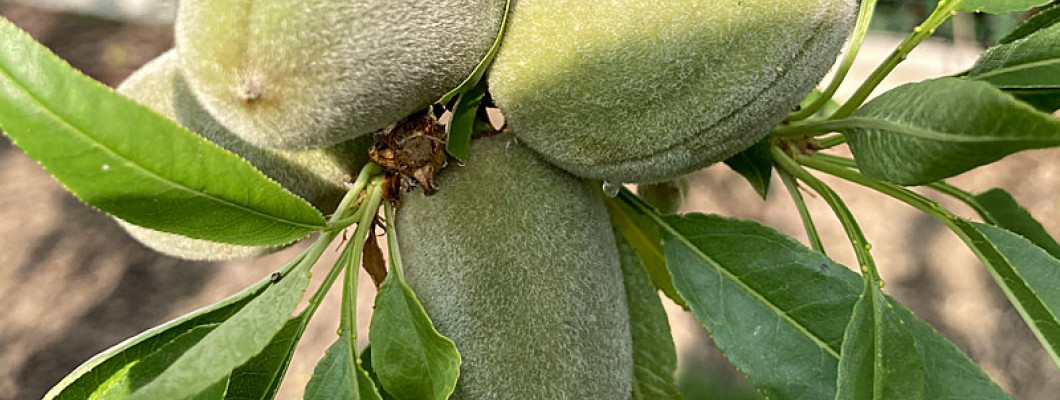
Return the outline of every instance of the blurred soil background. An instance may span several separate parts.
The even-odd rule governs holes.
[[[159,255],[131,240],[110,218],[79,203],[34,162],[4,139],[0,139],[0,318],[0,400],[38,400],[50,386],[93,355],[145,329],[221,299],[266,276],[298,251],[298,246],[261,259],[216,263],[193,263]],[[1060,391],[1060,372],[970,251],[938,222],[895,201],[841,181],[826,179],[848,201],[871,241],[889,292],[953,341],[1017,400],[1055,399]],[[26,0],[24,4],[0,0],[0,13],[85,73],[109,85],[116,85],[136,68],[172,46],[171,0],[159,7],[147,7],[139,0],[76,0],[77,10],[102,10],[101,15],[120,15],[126,22],[59,12],[48,8],[71,0]],[[956,185],[976,192],[999,186],[1007,189],[1056,236],[1060,231],[1060,149],[1025,152],[951,180]],[[682,212],[703,212],[756,220],[805,241],[800,219],[782,185],[775,183],[765,202],[742,179],[722,165],[689,175],[692,191]],[[709,336],[686,314],[666,300],[681,361],[680,382],[689,399],[756,399],[744,379],[730,367],[710,343]],[[1016,24],[1014,17],[983,17],[963,15],[940,34],[964,39],[927,42],[894,73],[881,90],[906,82],[955,73],[969,67],[984,43],[991,43]],[[873,25],[880,30],[867,41],[850,81],[859,81],[893,49],[901,37],[885,31],[908,32],[932,7],[926,1],[881,2],[880,10],[888,15]],[[325,303],[303,340],[279,398],[298,400],[315,364],[334,339],[338,308],[336,295]],[[810,197],[809,202],[830,255],[846,265],[856,264],[839,225],[823,201]],[[370,310],[374,290],[363,276],[359,310]],[[971,211],[955,201],[925,192],[960,214],[973,218]],[[363,335],[369,315],[358,316]],[[854,89],[846,85],[839,95],[849,94]],[[335,252],[329,252],[322,263],[332,261]]]

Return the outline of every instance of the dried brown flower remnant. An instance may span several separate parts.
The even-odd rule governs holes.
[[[377,139],[375,144],[369,151],[370,158],[391,173],[397,173],[404,177],[414,179],[428,195],[438,191],[433,182],[434,175],[445,165],[447,133],[430,110],[423,110],[385,129]]]

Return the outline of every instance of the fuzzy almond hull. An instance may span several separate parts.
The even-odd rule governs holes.
[[[528,146],[567,171],[583,177],[621,182],[656,182],[671,179],[729,157],[761,139],[789,113],[831,67],[853,23],[854,0],[620,0],[603,2],[575,0],[519,0],[514,6],[502,46],[489,73],[490,91],[518,137]]]
[[[438,176],[439,194],[425,197],[420,190],[408,196],[397,217],[406,277],[439,331],[455,342],[463,360],[460,378],[452,400],[531,399],[627,400],[631,392],[632,360],[628,313],[616,244],[599,190],[548,164],[506,134],[474,141],[467,166],[451,166]]]

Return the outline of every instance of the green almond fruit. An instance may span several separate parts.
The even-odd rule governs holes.
[[[600,190],[550,165],[506,134],[474,140],[467,166],[452,166],[438,174],[439,193],[428,197],[419,191],[409,194],[396,217],[405,275],[439,332],[453,340],[463,359],[458,384],[451,399],[590,399],[627,400],[631,394],[632,360],[628,315],[619,256]]]
[[[617,182],[655,182],[671,179],[731,156],[761,139],[788,114],[832,66],[854,21],[855,0],[617,0],[604,2],[577,0],[521,0],[513,5],[504,39],[487,78],[491,94],[520,140],[551,162],[578,176]]]
[[[334,211],[346,190],[346,185],[367,161],[368,138],[345,142],[329,148],[295,152],[287,152],[260,148],[244,141],[220,125],[198,103],[180,74],[178,55],[175,51],[169,51],[142,67],[119,86],[118,91],[160,114],[169,118],[243,158],[293,193],[301,196],[325,213]],[[118,220],[129,234],[150,248],[167,255],[194,260],[217,260],[257,256],[277,250],[277,248],[223,244],[144,228]]]
[[[282,149],[299,149],[323,147],[377,131],[427,106],[461,84],[487,54],[497,34],[505,5],[504,0],[259,0],[183,0],[179,6],[175,37],[186,78],[206,109],[234,133],[257,146]]]

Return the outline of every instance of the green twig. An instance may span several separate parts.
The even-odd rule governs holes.
[[[857,90],[850,100],[842,105],[830,119],[840,119],[848,117],[863,104],[871,94],[894,69],[907,58],[909,53],[925,40],[933,34],[938,27],[952,16],[963,0],[940,0],[932,14],[920,25],[915,28],[912,34],[905,39],[891,54],[869,77]]]
[[[941,207],[938,203],[908,189],[892,183],[871,179],[849,168],[821,159],[817,156],[796,156],[796,160],[801,164],[811,168],[877,191],[907,204],[944,223],[948,227],[956,229],[956,225],[951,222],[958,217]]]
[[[396,227],[396,218],[394,214],[393,206],[387,202],[384,207],[385,209],[388,252],[391,267],[390,270],[391,273],[396,273],[401,280],[404,280],[403,269],[403,265],[398,244],[398,235]]]
[[[823,153],[815,153],[812,157],[845,167],[853,169],[858,169],[858,167],[855,160],[850,158],[844,157]]]
[[[820,136],[845,129],[858,128],[865,128],[865,121],[850,119],[844,119],[842,120],[813,120],[795,124],[779,126],[772,131],[772,136],[780,138],[799,138]]]
[[[957,199],[964,203],[974,210],[984,221],[991,221],[992,219],[989,212],[981,205],[974,195],[962,189],[940,181],[926,185],[929,188]]]
[[[812,248],[822,254],[827,254],[814,222],[801,193],[793,177],[786,170],[778,170],[781,179],[791,196],[800,215],[805,230]]]
[[[363,215],[362,214],[365,209],[360,207],[352,213],[354,214],[340,220],[334,221],[330,221],[326,224],[325,231],[340,230],[345,229],[360,221]]]
[[[846,143],[847,139],[845,135],[841,134],[835,135],[823,138],[817,140],[817,148],[823,150],[832,148]]]
[[[356,337],[355,331],[356,305],[355,297],[356,293],[356,284],[359,264],[356,257],[363,253],[365,243],[369,235],[373,234],[373,221],[377,214],[382,200],[382,180],[372,182],[366,197],[366,206],[352,239],[353,243],[346,248],[352,248],[352,255],[347,259],[343,296],[343,313],[340,320],[340,329],[351,329],[351,333]]]
[[[382,180],[376,177],[369,186],[365,202],[366,206],[362,208],[361,217],[352,239],[353,243],[344,250],[345,259],[341,261],[345,266],[345,276],[342,294],[342,303],[340,319],[340,331],[349,338],[350,343],[346,344],[346,370],[353,372],[351,385],[357,386],[356,347],[357,338],[356,321],[357,307],[356,303],[357,285],[360,264],[357,260],[363,252],[368,235],[374,234],[374,220],[378,213],[379,207],[382,201]],[[351,250],[347,254],[346,250]]]
[[[788,118],[789,121],[798,121],[806,119],[818,113],[833,97],[848,74],[858,54],[866,36],[875,10],[877,0],[862,0],[855,28],[844,55],[834,77],[829,85],[814,102],[801,110],[790,114]]]
[[[929,188],[957,199],[964,203],[974,210],[983,220],[987,221],[991,220],[989,214],[976,199],[974,195],[962,189],[940,181],[926,185]],[[812,158],[817,160],[852,169],[858,169],[856,162],[852,159],[824,153],[815,153]]]
[[[866,283],[879,285],[882,281],[871,253],[871,246],[864,235],[852,213],[839,196],[828,185],[816,178],[778,147],[773,147],[772,152],[775,162],[785,171],[806,184],[821,196],[832,209],[840,221],[853,247]]]
[[[355,210],[351,210],[353,203],[360,198],[370,179],[377,182],[380,178],[381,167],[373,163],[368,163],[361,171],[358,178],[344,196],[335,212],[329,220],[329,224],[334,224],[348,218],[352,215],[375,215],[367,210],[372,204],[361,203]],[[342,231],[337,229],[323,231],[318,238],[307,250],[299,265],[307,268],[315,264],[326,249]],[[311,297],[306,312],[313,313],[320,304],[342,269],[337,266],[331,269],[320,287]],[[381,192],[377,184],[369,191],[369,195],[373,192]]]

